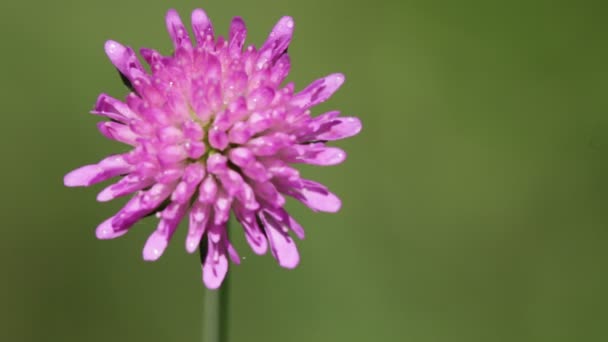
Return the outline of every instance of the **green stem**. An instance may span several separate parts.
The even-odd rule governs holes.
[[[228,308],[229,290],[228,275],[220,288],[216,290],[206,290],[204,305],[204,321],[203,342],[227,342],[228,322]]]

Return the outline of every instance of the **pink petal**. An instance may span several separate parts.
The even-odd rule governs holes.
[[[254,111],[249,117],[246,122],[250,134],[255,135],[263,132],[267,130],[272,127],[275,123],[272,117],[270,117],[269,112],[262,113],[258,111]],[[281,132],[280,134],[285,134]]]
[[[126,161],[123,155],[114,155],[104,159],[97,164],[83,166],[68,173],[64,178],[64,185],[69,187],[82,186],[89,186],[119,175],[131,172],[135,168]]]
[[[164,184],[170,184],[175,182],[181,178],[183,174],[183,171],[182,166],[176,165],[174,166],[170,166],[163,169],[163,171],[156,175],[156,179],[159,183]]]
[[[121,73],[132,81],[139,77],[143,78],[147,78],[145,70],[142,66],[133,50],[132,49],[112,40],[108,40],[105,44],[105,52],[114,65]]]
[[[282,151],[282,154],[286,162],[295,163],[305,163],[313,165],[328,166],[336,165],[342,163],[346,158],[346,154],[342,149],[335,147],[327,147],[322,144],[309,144],[307,145],[296,145]]]
[[[247,210],[256,210],[259,208],[259,204],[256,199],[256,195],[251,186],[247,182],[243,182],[239,191],[235,195],[239,202],[243,204]]]
[[[108,138],[120,142],[130,145],[135,146],[137,143],[138,135],[131,130],[129,126],[125,125],[115,122],[100,122],[97,126],[101,133]]]
[[[161,212],[161,219],[156,231],[148,238],[143,250],[143,258],[147,261],[156,261],[163,253],[167,246],[169,241],[173,235],[177,228],[179,223],[188,209],[188,205],[174,202]]]
[[[287,216],[288,220],[287,224],[289,227],[299,239],[304,239],[305,237],[305,232],[301,225],[292,217],[288,215]]]
[[[347,138],[358,134],[361,130],[362,126],[361,122],[358,118],[354,117],[342,117],[337,119],[332,122],[333,124],[330,129],[317,135],[315,139],[319,140],[332,141]]]
[[[303,202],[312,209],[320,211],[333,213],[338,212],[341,207],[341,202],[339,198],[334,194],[330,192],[319,191],[318,189],[310,188],[304,188],[301,193],[304,199]]]
[[[246,106],[241,107],[241,105],[245,104],[245,98],[240,96],[247,90],[248,82],[248,75],[244,72],[235,70],[229,74],[228,78],[225,80],[224,89],[224,98],[226,102],[230,103],[228,108],[231,114],[229,119],[231,124],[249,114],[246,110]]]
[[[209,173],[216,174],[222,174],[228,171],[228,167],[227,163],[228,159],[224,156],[218,153],[213,154],[208,157],[207,161],[207,169]]]
[[[242,167],[246,166],[255,161],[255,157],[252,152],[248,149],[244,147],[237,147],[231,149],[229,153],[229,157],[232,162],[238,166]]]
[[[100,224],[96,229],[96,237],[101,240],[112,239],[116,238],[125,234],[129,231],[127,230],[122,230],[117,232],[113,230],[112,223],[113,217],[111,217]]]
[[[259,226],[254,211],[248,211],[241,207],[237,205],[234,209],[235,215],[244,228],[246,240],[251,248],[256,254],[261,255],[265,254],[267,250],[267,238],[262,232]]]
[[[214,36],[213,28],[212,24],[206,13],[201,9],[195,9],[192,13],[191,19],[193,32],[194,32],[196,41],[199,46],[203,44],[206,40],[208,35],[212,40]]]
[[[270,78],[274,85],[278,85],[282,83],[288,75],[290,70],[290,58],[288,54],[283,54],[277,61],[272,68]]]
[[[293,240],[286,231],[286,227],[283,227],[270,215],[263,213],[259,216],[264,224],[264,228],[270,244],[272,254],[282,267],[291,269],[296,267],[299,263],[300,260],[298,251],[294,241]]]
[[[167,145],[161,149],[158,155],[159,161],[165,165],[170,165],[175,164],[187,158],[187,151],[183,145]]]
[[[296,220],[290,216],[284,208],[280,207],[276,208],[271,208],[267,207],[263,209],[265,212],[273,217],[279,224],[285,231],[285,226],[291,229],[299,239],[304,239],[305,233],[303,229]]]
[[[98,98],[94,110],[90,112],[93,114],[104,116],[110,119],[119,121],[123,123],[128,123],[129,119],[134,119],[138,117],[136,113],[131,110],[128,105],[118,100],[113,98],[106,94],[101,94]]]
[[[168,126],[157,129],[157,136],[162,143],[167,144],[176,144],[182,142],[184,138],[184,135],[182,130],[176,127],[172,126]]]
[[[109,186],[104,189],[98,194],[97,199],[100,202],[106,202],[122,196],[130,194],[148,187],[154,184],[154,180],[150,178],[145,178],[138,176],[140,175],[132,174],[123,178],[118,182]]]
[[[240,264],[241,260],[239,255],[236,250],[230,242],[226,240],[226,247],[228,252],[228,256],[229,256],[231,261],[235,264]]]
[[[214,225],[224,225],[229,220],[232,201],[233,201],[233,198],[222,192],[221,191],[218,195],[214,205]]]
[[[234,196],[241,191],[245,183],[239,172],[235,171],[231,169],[227,169],[224,173],[218,175],[223,187],[230,196]]]
[[[157,51],[153,49],[147,48],[140,48],[139,53],[140,51],[140,54],[144,59],[151,67],[153,71],[157,71],[165,67],[164,66],[163,60],[166,60],[166,57],[164,57]]]
[[[347,138],[355,135],[359,133],[362,127],[360,120],[355,117],[338,117],[339,113],[340,112],[334,111],[323,114],[311,119],[307,124],[307,127],[299,132],[298,137],[298,141],[303,143],[313,141],[332,141]]]
[[[271,134],[255,138],[249,141],[246,146],[257,156],[270,156],[274,155],[281,149],[292,144],[293,141],[292,136],[286,134],[282,132],[277,132]]]
[[[210,206],[199,202],[195,202],[190,212],[189,217],[189,229],[188,234],[186,238],[186,250],[190,253],[196,251],[199,246],[202,237],[206,229],[209,218],[211,213],[210,210]]]
[[[266,182],[262,183],[257,183],[251,184],[259,200],[265,202],[265,204],[274,207],[282,207],[285,203],[285,199],[279,192],[275,186],[270,182]]]
[[[202,267],[203,281],[208,288],[213,289],[219,288],[225,277],[228,270],[228,261],[226,255],[226,249],[222,241],[215,242],[208,238],[208,248],[206,257]],[[218,230],[224,229],[224,227],[213,226],[210,230],[221,234]]]
[[[265,182],[271,178],[271,174],[267,171],[261,163],[257,161],[255,161],[243,167],[242,168],[243,173],[248,177],[258,182]]]
[[[156,261],[161,257],[165,250],[168,245],[168,238],[163,234],[155,230],[149,237],[145,244],[143,251],[143,259],[147,261]]]
[[[296,169],[287,164],[286,162],[280,159],[267,159],[262,162],[264,162],[264,166],[269,173],[274,177],[287,180],[300,180],[300,172]]]
[[[247,31],[245,23],[242,18],[238,17],[233,17],[230,27],[229,49],[233,52],[240,52],[244,44],[247,35]]]
[[[177,11],[172,9],[167,12],[166,19],[166,26],[175,48],[183,47],[184,48],[191,48],[191,43],[186,29]]]
[[[269,87],[259,87],[251,92],[248,97],[248,107],[250,110],[261,109],[266,108],[272,101],[275,95],[275,93],[273,89]]]
[[[242,122],[236,122],[230,130],[228,134],[229,141],[236,144],[244,144],[253,136],[253,132],[251,132],[251,128],[245,123],[241,121]]]
[[[209,135],[209,142],[212,147],[216,149],[221,151],[223,150],[228,146],[229,142],[228,136],[225,131],[214,125],[210,128],[210,129],[208,133]]]
[[[192,120],[187,120],[183,125],[183,132],[185,137],[193,141],[195,141],[202,140],[204,136],[204,132],[200,125],[194,121]]]
[[[292,38],[294,26],[293,18],[286,16],[279,20],[271,32],[267,40],[260,49],[259,58],[257,63],[260,70],[269,63],[273,64],[276,59],[285,53]]]
[[[208,175],[203,182],[199,185],[199,202],[210,204],[215,202],[216,197],[218,190],[217,184],[214,179],[213,175]]]
[[[191,164],[185,168],[182,180],[178,185],[172,195],[172,200],[181,203],[185,203],[189,201],[197,189],[205,174],[204,167],[198,163],[194,163],[196,164]]]
[[[167,199],[175,187],[177,182],[166,184],[158,183],[153,186],[148,191],[139,193],[132,197],[127,203],[114,217],[112,221],[113,228],[117,231],[128,229],[132,226],[139,220],[155,210]]]
[[[295,95],[291,101],[292,105],[302,108],[309,108],[325,101],[331,97],[335,91],[337,91],[344,82],[344,75],[340,74],[332,74],[324,78],[315,81],[299,93]]]
[[[279,191],[293,197],[315,211],[318,211],[334,213],[340,210],[341,204],[340,199],[335,195],[327,190],[327,188],[320,184],[309,180],[297,180],[292,182],[281,180],[277,180],[276,185]]]

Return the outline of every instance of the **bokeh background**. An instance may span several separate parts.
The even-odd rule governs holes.
[[[167,7],[177,8],[186,20],[194,7],[205,7],[218,32],[227,33],[230,17],[241,14],[249,25],[249,42],[259,45],[280,16],[288,14],[296,19],[296,34],[290,49],[293,64],[291,78],[300,89],[316,78],[338,71],[347,74],[347,84],[315,113],[333,109],[362,117],[364,129],[358,137],[337,144],[350,152],[347,162],[334,168],[304,168],[305,175],[325,183],[343,198],[343,209],[338,215],[314,214],[293,202],[289,208],[307,229],[307,239],[299,243],[303,263],[294,271],[281,270],[270,256],[255,257],[244,244],[240,231],[232,227],[244,264],[231,268],[230,341],[608,341],[608,109],[608,12],[603,1],[371,1],[367,0],[249,1],[77,1],[3,1],[0,7],[1,64],[0,204],[0,341],[200,341],[203,295],[198,256],[183,251],[184,228],[158,263],[144,263],[140,251],[156,220],[146,220],[121,240],[95,241],[94,228],[124,203],[99,204],[94,200],[98,189],[64,189],[61,179],[66,172],[124,147],[104,139],[94,128],[98,118],[87,114],[100,91],[122,98],[127,93],[103,52],[103,42],[111,38],[135,47],[155,47],[168,54],[171,45],[163,25]]]

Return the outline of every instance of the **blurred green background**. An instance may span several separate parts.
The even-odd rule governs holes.
[[[101,91],[121,98],[126,92],[103,51],[104,40],[111,38],[135,47],[153,47],[167,53],[171,46],[164,27],[164,13],[170,7],[177,8],[186,20],[194,7],[204,7],[220,33],[226,34],[231,16],[242,15],[249,26],[249,42],[259,46],[280,16],[288,14],[296,19],[296,34],[290,49],[293,70],[290,78],[300,89],[316,78],[338,71],[347,74],[347,84],[315,113],[334,108],[362,118],[365,127],[359,136],[338,144],[350,153],[346,164],[331,168],[304,168],[304,175],[322,181],[343,198],[343,210],[337,215],[314,214],[293,202],[290,209],[307,230],[307,239],[299,243],[303,263],[294,271],[282,270],[270,256],[257,257],[245,246],[239,229],[232,228],[244,264],[231,268],[231,341],[606,341],[608,321],[608,229],[608,11],[603,1],[268,1],[58,1],[4,1],[0,6],[2,127],[0,138],[1,173],[0,304],[0,341],[200,341],[203,294],[198,257],[183,250],[184,229],[180,229],[164,257],[154,264],[141,261],[141,248],[157,221],[147,219],[121,240],[96,241],[93,229],[125,203],[98,204],[94,199],[98,189],[63,188],[62,177],[69,170],[124,148],[103,138],[94,127],[99,118],[87,114]]]

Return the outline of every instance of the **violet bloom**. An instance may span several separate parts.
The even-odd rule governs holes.
[[[210,21],[202,9],[192,12],[192,26],[196,43],[194,47],[177,12],[171,9],[166,16],[166,24],[175,49],[170,57],[151,49],[141,49],[140,53],[150,66],[151,72],[144,69],[133,50],[114,41],[105,43],[106,54],[133,90],[123,102],[104,94],[100,95],[92,113],[111,119],[97,124],[105,137],[133,146],[131,152],[109,156],[98,163],[81,167],[67,174],[64,179],[65,186],[88,186],[118,176],[123,178],[98,193],[97,200],[104,202],[121,196],[135,194],[122,209],[97,227],[96,234],[99,239],[112,239],[124,234],[141,219],[155,213],[160,222],[145,244],[143,258],[150,261],[157,260],[165,250],[180,221],[188,215],[189,227],[185,245],[188,252],[193,253],[201,243],[207,252],[202,266],[203,280],[208,288],[219,288],[227,272],[229,258],[238,265],[240,258],[228,239],[226,227],[231,211],[242,225],[248,243],[256,254],[264,254],[268,249],[283,268],[295,268],[299,262],[299,254],[289,231],[302,240],[305,231],[284,209],[285,195],[293,197],[315,211],[337,212],[341,205],[340,199],[321,184],[302,178],[292,164],[299,163],[326,166],[340,164],[345,158],[345,152],[339,148],[326,146],[326,142],[353,136],[361,130],[361,123],[356,117],[340,117],[336,110],[312,118],[310,108],[328,99],[344,82],[344,75],[333,74],[314,82],[300,92],[294,93],[294,84],[281,85],[291,68],[287,50],[295,25],[290,16],[280,19],[261,48],[250,46],[243,50],[247,27],[239,16],[232,20],[228,39],[215,35]]]

